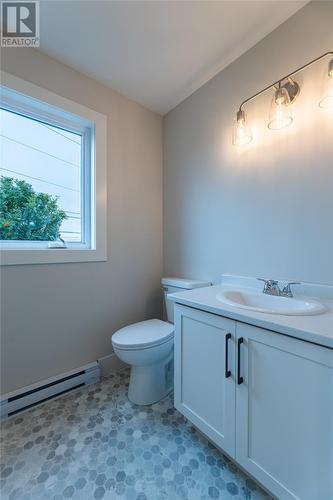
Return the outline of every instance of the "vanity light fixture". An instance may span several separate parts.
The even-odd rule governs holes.
[[[247,144],[252,141],[253,138],[249,127],[246,121],[246,115],[244,110],[239,110],[236,115],[236,119],[233,126],[233,145],[243,145]]]
[[[299,85],[290,78],[287,83],[282,86],[280,81],[275,90],[271,103],[268,126],[272,130],[278,130],[286,127],[290,125],[293,121],[293,112],[292,114],[291,104],[296,97],[299,93]]]
[[[331,59],[328,65],[328,79],[327,86],[322,98],[319,103],[320,108],[333,108],[333,59]]]
[[[248,98],[242,102],[237,113],[233,128],[233,145],[245,145],[252,141],[253,137],[248,124],[246,114],[243,108],[245,104],[267,91],[274,88],[274,93],[272,98],[269,116],[268,128],[272,130],[279,130],[292,124],[293,121],[292,104],[299,94],[300,88],[298,84],[292,77],[292,76],[325,57],[329,56],[333,56],[333,51],[325,53],[287,75]],[[328,82],[327,87],[318,105],[322,108],[333,108],[333,59],[331,59],[328,65]]]

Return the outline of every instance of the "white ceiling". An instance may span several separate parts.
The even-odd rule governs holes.
[[[230,63],[250,48],[307,3],[306,1],[271,0],[261,1],[143,1],[45,0],[40,2],[41,14],[40,33],[41,45],[40,50],[105,84],[156,112],[165,114]]]

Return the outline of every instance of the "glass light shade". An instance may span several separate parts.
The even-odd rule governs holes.
[[[240,146],[245,145],[251,142],[253,138],[249,126],[247,125],[245,112],[242,110],[237,111],[237,117],[233,125],[233,145]]]
[[[283,87],[279,87],[275,92],[272,99],[270,111],[269,116],[268,128],[274,130],[278,130],[289,126],[293,121],[293,117],[291,107],[290,98],[287,90]]]
[[[332,59],[329,64],[328,76],[328,80],[326,88],[319,103],[319,106],[326,109],[333,108],[333,59]]]

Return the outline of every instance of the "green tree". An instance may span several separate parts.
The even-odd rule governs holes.
[[[57,198],[45,193],[36,193],[31,185],[25,181],[6,177],[0,177],[0,240],[35,240],[44,241],[57,240],[61,224],[67,217],[64,211],[59,209]]]

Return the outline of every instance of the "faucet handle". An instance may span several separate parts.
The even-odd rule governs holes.
[[[280,295],[280,291],[277,280],[271,279],[257,278],[259,281],[263,281],[264,283],[263,293],[268,294],[276,295]]]
[[[264,281],[266,284],[269,280],[269,282],[274,283],[278,283],[278,281],[270,279],[268,280],[265,278],[257,278],[257,280],[262,281]]]
[[[291,288],[292,285],[299,285],[302,283],[300,282],[293,281],[287,283],[282,290],[281,295],[283,296],[292,298],[293,296],[293,294]]]
[[[273,279],[267,279],[261,278],[257,278],[257,280],[262,281],[266,284],[264,285],[267,286],[277,285],[278,283],[278,281]]]

